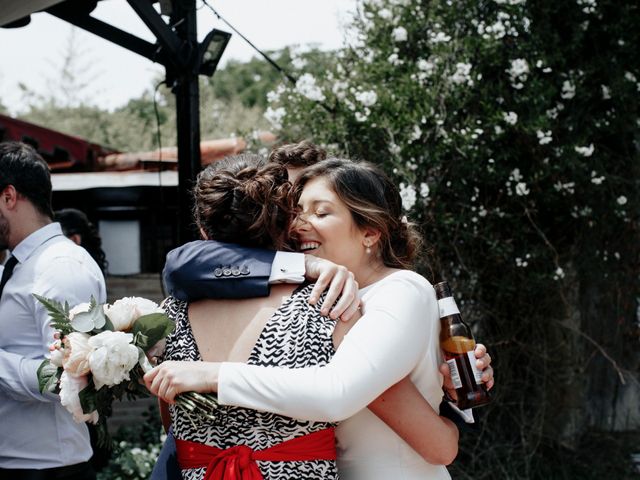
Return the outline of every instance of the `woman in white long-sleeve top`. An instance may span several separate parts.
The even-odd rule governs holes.
[[[380,170],[370,164],[330,159],[304,171],[296,184],[298,213],[294,227],[299,249],[345,266],[353,272],[360,286],[364,305],[361,318],[354,322],[338,323],[333,335],[334,343],[340,346],[327,366],[294,369],[268,368],[237,363],[191,362],[165,362],[144,377],[151,391],[170,403],[183,391],[218,391],[220,403],[276,413],[304,420],[343,421],[337,428],[339,470],[342,478],[362,480],[389,479],[447,479],[449,475],[444,465],[451,462],[457,453],[457,430],[451,422],[438,416],[437,410],[442,398],[442,377],[438,370],[441,361],[438,338],[439,319],[435,292],[427,280],[409,269],[418,250],[419,236],[402,216],[400,196],[396,187]],[[401,381],[413,383],[418,391],[398,396],[386,390]],[[431,406],[428,412],[417,415],[411,407],[425,398]],[[411,440],[408,444],[394,430]]]

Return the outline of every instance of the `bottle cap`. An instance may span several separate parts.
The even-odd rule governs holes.
[[[451,289],[448,283],[449,282],[444,281],[438,283],[434,285],[434,288],[436,293],[437,299],[443,299],[441,298],[451,297],[452,295]]]

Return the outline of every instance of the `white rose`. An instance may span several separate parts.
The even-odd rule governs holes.
[[[130,330],[134,322],[141,316],[153,313],[161,313],[165,312],[153,301],[139,297],[125,297],[115,302],[110,306],[104,305],[104,312],[113,325],[115,330],[124,331]]]
[[[130,378],[129,373],[138,361],[138,348],[131,343],[133,340],[133,334],[118,331],[114,332],[106,331],[89,338],[89,345],[94,349],[89,358],[89,361],[94,382],[96,389],[100,389],[103,385],[112,386]]]
[[[72,414],[75,421],[79,423],[84,422],[90,422],[94,424],[98,422],[99,418],[98,411],[94,411],[88,414],[83,413],[79,397],[79,392],[85,388],[88,384],[88,380],[86,376],[74,376],[65,371],[62,373],[60,381],[60,395],[61,404]]]
[[[84,375],[90,372],[89,359],[89,355],[93,349],[87,344],[90,337],[87,333],[73,332],[64,337],[64,357],[62,361],[62,367],[72,375]]]

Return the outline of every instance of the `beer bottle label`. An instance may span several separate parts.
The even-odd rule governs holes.
[[[476,365],[476,358],[474,352],[474,350],[469,350],[467,354],[469,361],[475,380],[478,385],[482,384],[482,371],[480,371]]]
[[[455,359],[451,359],[446,361],[449,366],[450,369],[452,382],[455,389],[458,389],[462,387],[462,383],[458,369]]]
[[[440,316],[440,318],[455,314],[459,314],[460,312],[453,297],[446,297],[438,300],[438,304]]]

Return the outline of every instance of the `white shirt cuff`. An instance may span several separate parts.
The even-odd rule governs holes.
[[[463,410],[459,409],[455,404],[451,402],[447,402],[455,412],[457,412],[460,417],[466,422],[464,423],[475,423],[475,420],[473,415],[473,411],[471,408]]]
[[[305,269],[304,254],[300,253],[286,252],[277,251],[275,255],[271,268],[271,273],[269,279],[269,284],[280,283],[302,283],[305,279]]]

